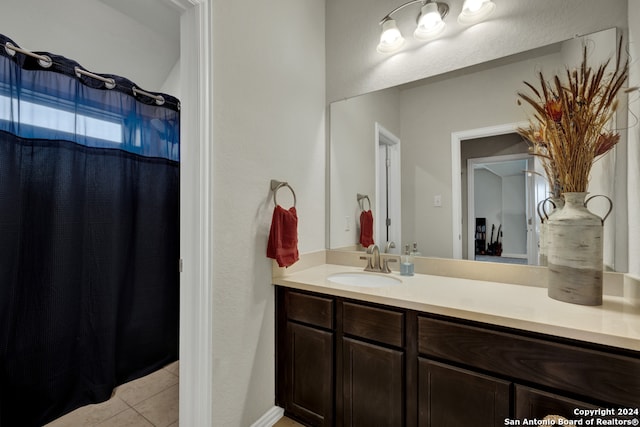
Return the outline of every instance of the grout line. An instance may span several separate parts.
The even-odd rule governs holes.
[[[112,415],[112,416],[105,419],[101,420],[96,423],[94,423],[89,427],[97,427],[111,419],[121,414],[129,409],[134,409],[127,402],[115,395],[115,392],[109,400],[110,401],[114,399],[117,399],[123,402],[126,406],[126,408]]]
[[[149,422],[152,426],[157,427],[151,420],[146,417],[141,413],[134,407],[134,411],[144,418],[147,422]]]

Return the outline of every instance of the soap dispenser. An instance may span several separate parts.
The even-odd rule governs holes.
[[[415,257],[416,256],[421,256],[421,253],[418,251],[417,246],[417,242],[413,242],[413,248],[410,254]]]
[[[414,276],[414,264],[413,257],[409,251],[409,245],[407,244],[404,249],[404,253],[401,255],[400,272],[402,276]]]

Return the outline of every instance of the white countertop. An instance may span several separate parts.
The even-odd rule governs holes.
[[[409,277],[402,276],[397,272],[389,273],[394,277],[401,279],[402,284],[381,288],[371,288],[341,285],[329,281],[327,277],[335,273],[350,272],[362,272],[362,268],[329,264],[323,264],[273,278],[273,283],[282,286],[371,302],[509,327],[633,350],[640,351],[640,307],[633,304],[622,296],[605,295],[603,305],[594,307],[577,305],[554,300],[548,297],[546,288],[419,274]]]

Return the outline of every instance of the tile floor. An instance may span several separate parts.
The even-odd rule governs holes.
[[[43,427],[178,427],[178,404],[179,362],[175,362],[147,376],[122,385],[116,388],[114,395],[109,401],[80,408],[48,424]],[[284,417],[272,427],[303,427],[302,425],[288,418]]]
[[[46,425],[45,427],[178,427],[179,362],[177,361],[147,376],[122,385],[116,388],[114,396],[107,402],[82,407]]]
[[[297,422],[286,417],[285,417],[276,422],[273,427],[305,427],[301,424],[297,423]]]

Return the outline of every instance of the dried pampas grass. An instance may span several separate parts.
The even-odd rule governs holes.
[[[539,73],[539,89],[527,82],[523,82],[534,94],[518,93],[519,98],[534,108],[534,114],[529,127],[518,129],[519,134],[529,141],[532,154],[540,156],[550,185],[555,196],[559,196],[561,192],[586,192],[592,163],[613,148],[621,136],[616,132],[607,129],[618,106],[617,96],[628,77],[629,67],[628,60],[621,64],[622,48],[622,38],[620,38],[617,51],[617,58],[614,71],[609,73],[606,70],[611,60],[606,61],[594,70],[587,63],[587,50],[585,46],[581,67],[572,71],[567,69],[563,80],[557,75],[550,81]]]

